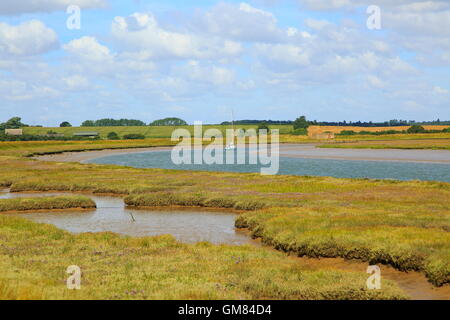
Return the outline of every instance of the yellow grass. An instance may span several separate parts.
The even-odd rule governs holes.
[[[373,132],[390,131],[388,130],[403,131],[408,129],[412,126],[378,127],[366,127],[348,126],[342,127],[344,126],[311,126],[308,130],[309,135],[316,133],[320,133],[329,132],[337,134],[343,131],[353,131],[357,132],[364,131]],[[427,130],[443,130],[450,127],[449,125],[441,126],[443,125],[427,125],[423,127]]]
[[[341,140],[336,143],[331,143],[324,145],[318,147],[325,148],[337,148],[360,149],[419,149],[442,150],[450,150],[450,138],[447,139],[443,138],[441,139],[427,139],[411,140],[407,139],[387,140],[374,140],[370,141],[366,140],[359,141],[349,140],[345,142]]]

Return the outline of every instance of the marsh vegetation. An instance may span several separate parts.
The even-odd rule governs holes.
[[[441,182],[397,181],[358,179],[341,179],[321,177],[267,176],[252,174],[197,172],[157,169],[139,169],[108,165],[39,162],[21,156],[74,148],[73,144],[33,144],[32,148],[19,144],[1,148],[0,185],[15,191],[65,191],[109,194],[124,197],[131,206],[203,206],[242,209],[235,225],[250,229],[254,237],[260,237],[264,243],[295,256],[322,257],[340,257],[390,265],[400,270],[416,270],[422,272],[435,286],[448,286],[450,279],[450,184]],[[137,239],[107,233],[74,235],[47,225],[41,225],[18,218],[0,216],[0,296],[10,298],[113,298],[134,299],[138,298],[261,299],[265,298],[284,299],[394,299],[407,297],[389,281],[382,291],[366,291],[364,271],[353,273],[330,269],[310,269],[282,253],[263,248],[216,246],[210,244],[184,245],[169,236]],[[75,260],[84,268],[85,290],[79,293],[66,292],[63,284],[64,270]],[[137,146],[132,142],[115,146]]]

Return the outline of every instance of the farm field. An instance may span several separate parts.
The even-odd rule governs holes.
[[[194,126],[163,126],[159,127],[149,126],[143,127],[80,127],[56,128],[32,127],[24,128],[24,134],[41,135],[45,135],[48,131],[52,131],[63,134],[66,136],[71,136],[75,133],[80,132],[98,132],[101,138],[106,138],[109,132],[116,132],[121,137],[127,134],[131,134],[135,133],[144,135],[147,138],[170,138],[174,129],[187,129],[193,134],[194,130]],[[204,131],[210,129],[220,129],[224,135],[226,130],[231,128],[231,126],[213,125],[204,125],[203,127]],[[279,129],[281,134],[286,134],[292,131],[293,127],[291,126],[286,126],[281,125],[277,126],[271,126],[272,129]],[[236,128],[242,128],[246,130],[251,129],[256,129],[257,125],[243,125]]]
[[[129,238],[108,233],[84,235],[73,235],[51,226],[37,224],[22,219],[0,215],[0,298],[59,298],[190,299],[265,299],[397,299],[407,297],[395,284],[388,281],[381,291],[371,292],[365,288],[366,271],[353,273],[332,269],[310,268],[280,252],[271,251],[270,247],[294,256],[313,257],[336,257],[390,265],[401,271],[414,270],[420,272],[435,286],[450,287],[450,184],[441,182],[396,181],[315,177],[265,176],[254,174],[196,172],[156,169],[138,169],[108,165],[40,162],[23,157],[30,154],[60,151],[66,148],[111,147],[136,147],[136,143],[152,145],[152,139],[140,142],[98,142],[94,144],[50,143],[33,144],[31,148],[24,143],[8,143],[7,148],[0,144],[0,185],[13,191],[53,191],[107,194],[125,198],[130,206],[199,206],[238,210],[236,226],[247,228],[253,236],[261,239],[270,248],[180,244],[171,237]],[[80,261],[86,275],[85,290],[81,293],[66,293],[63,282],[69,261]],[[154,146],[163,144],[168,141],[156,139]],[[48,267],[48,272],[41,272],[43,263]],[[30,248],[41,247],[39,254]]]
[[[108,133],[115,132],[121,137],[127,134],[139,133],[143,135],[147,138],[170,138],[173,130],[181,128],[189,130],[193,135],[193,126],[164,126],[160,127],[147,126],[143,127],[68,127],[64,128],[56,127],[24,127],[24,133],[34,135],[45,135],[49,130],[58,133],[63,134],[67,137],[71,136],[75,133],[80,132],[98,132],[101,138],[106,138]],[[326,132],[339,133],[345,130],[351,130],[356,132],[365,131],[375,132],[391,130],[397,130],[399,131],[406,130],[410,127],[350,127],[316,126],[311,126],[308,130],[309,134]],[[271,125],[270,128],[280,130],[280,135],[287,135],[293,130],[293,126],[289,125]],[[224,135],[227,129],[231,129],[231,126],[215,125],[204,125],[203,130],[214,129],[220,129]],[[381,138],[377,136],[365,136],[358,135],[345,137],[345,139],[356,139],[365,137],[374,139]],[[423,126],[428,130],[443,130],[450,126]],[[241,128],[245,130],[252,129],[257,129],[257,125],[237,125],[236,129]],[[428,136],[428,138],[438,137],[442,134],[419,134],[418,136]],[[400,134],[395,135],[401,139],[416,135]],[[450,134],[444,134],[448,137]],[[394,135],[385,135],[389,137]]]

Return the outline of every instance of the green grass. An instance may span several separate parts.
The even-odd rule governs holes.
[[[64,209],[79,208],[86,209],[95,208],[96,206],[95,202],[90,199],[90,198],[82,196],[59,196],[57,197],[45,197],[29,198],[7,199],[0,199],[0,212],[13,211],[47,210]]]
[[[222,197],[219,195],[208,195],[203,192],[191,193],[157,192],[157,193],[137,195],[131,195],[125,198],[125,202],[128,206],[135,207],[153,207],[176,206],[201,207],[222,208],[230,208],[238,210],[254,210],[261,209],[269,205],[263,201],[241,200],[233,199],[233,197]]]
[[[70,127],[66,128],[40,127],[30,127],[24,128],[24,133],[34,135],[45,135],[50,130],[55,132],[64,134],[67,138],[78,132],[98,132],[102,138],[106,139],[108,132],[116,132],[121,137],[127,134],[131,134],[135,133],[144,135],[147,138],[169,138],[172,136],[172,132],[176,129],[186,129],[190,131],[193,136],[194,128],[193,126],[162,126],[160,127],[147,126],[143,127]],[[272,129],[279,129],[281,134],[287,134],[293,130],[293,126],[287,125],[274,125],[269,127]],[[209,129],[220,129],[224,136],[227,129],[231,129],[231,126],[215,125],[204,125],[203,130],[205,131]],[[241,125],[238,127],[245,130],[252,129],[257,129],[258,125]]]

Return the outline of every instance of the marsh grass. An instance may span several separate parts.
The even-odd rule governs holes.
[[[260,237],[263,242],[280,250],[314,258],[323,257],[331,258],[336,257],[342,257],[348,259],[357,259],[371,263],[377,263],[388,264],[402,271],[414,270],[424,272],[430,281],[435,285],[439,286],[450,283],[450,235],[449,231],[450,219],[448,212],[437,216],[429,212],[422,212],[419,208],[414,212],[403,210],[396,212],[380,209],[366,212],[353,208],[344,209],[344,206],[335,206],[329,203],[330,207],[327,211],[325,205],[314,207],[310,205],[304,208],[296,208],[288,211],[284,208],[273,208],[255,212],[244,213],[237,218],[236,227],[251,229],[253,237]]]
[[[402,139],[393,139],[389,140],[388,138],[377,140],[366,138],[362,136],[355,138],[355,140],[343,140],[335,141],[338,143],[332,143],[318,146],[321,148],[336,148],[359,149],[400,149],[413,150],[417,149],[434,150],[450,150],[450,134],[442,134],[440,138],[431,139],[428,137],[423,137],[422,139],[406,137]]]
[[[154,207],[177,206],[199,207],[222,208],[230,208],[238,210],[254,210],[261,209],[268,206],[264,201],[240,200],[242,201],[236,200],[231,197],[208,195],[204,193],[181,193],[159,192],[139,195],[129,195],[124,200],[127,206],[134,207]]]
[[[269,176],[224,172],[195,172],[159,169],[138,169],[117,166],[69,163],[45,163],[17,157],[31,152],[19,144],[14,152],[0,157],[0,185],[11,187],[12,191],[61,191],[107,193],[126,197],[127,204],[133,206],[170,206],[175,205],[229,208],[248,211],[238,217],[236,226],[249,228],[255,237],[261,237],[263,241],[280,250],[312,257],[338,257],[390,264],[401,270],[418,270],[424,273],[434,285],[450,284],[450,184],[442,182],[432,182],[280,176]],[[269,272],[280,275],[286,263],[278,261],[282,257],[276,254],[272,260],[261,260],[260,263],[273,264],[273,268],[264,276],[251,275],[245,287],[241,286],[247,279],[240,279],[239,290],[232,293],[216,293],[208,284],[202,289],[194,284],[195,291],[188,291],[188,285],[182,287],[182,294],[176,295],[176,285],[170,286],[172,292],[154,288],[158,294],[146,297],[198,297],[222,298],[231,297],[264,297],[269,287],[281,297],[303,297],[308,290],[293,294],[288,284],[284,289],[264,285],[264,281],[270,281]],[[187,258],[181,253],[193,249],[202,251],[202,257],[215,253],[210,259],[219,260],[216,246],[200,246],[188,247],[178,244],[170,244],[182,247],[171,257],[177,261]],[[103,236],[99,236],[70,238],[80,246],[84,243],[91,250]],[[311,286],[310,297],[332,296],[331,291],[319,284],[317,291]],[[112,237],[124,245],[137,246],[140,240],[118,240]],[[159,246],[167,248],[157,240],[147,239],[153,249]],[[121,269],[113,269],[110,276],[122,277]],[[48,144],[36,149],[32,152],[47,152]],[[22,236],[24,245],[28,242],[26,233],[18,232],[17,237]],[[123,289],[119,284],[116,291],[111,283],[110,290],[117,292]],[[219,271],[210,265],[209,275]],[[9,248],[8,241],[0,235],[0,240]],[[234,247],[227,247],[224,251],[242,250]],[[27,277],[24,286],[33,282]],[[182,278],[182,271],[178,270],[175,274]],[[171,278],[167,272],[163,282]],[[239,271],[233,274],[239,279]]]
[[[96,208],[96,203],[89,198],[82,196],[60,196],[56,197],[48,197],[28,198],[6,199],[0,199],[0,212],[15,211],[45,210],[66,209],[80,208],[81,209],[89,209]]]
[[[269,249],[246,246],[217,246],[206,243],[193,245],[181,244],[170,236],[142,238],[128,238],[109,233],[73,235],[49,225],[37,224],[20,218],[0,216],[0,295],[0,299],[169,299],[361,299],[404,299],[409,298],[390,281],[383,280],[383,290],[367,290],[366,285],[367,275],[363,273],[305,268],[295,259]],[[77,264],[82,270],[82,289],[78,291],[67,290],[65,282],[68,276],[65,272],[68,266]]]

